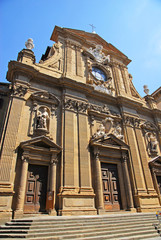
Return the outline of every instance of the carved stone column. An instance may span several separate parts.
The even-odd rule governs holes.
[[[54,193],[53,205],[51,211],[50,209],[50,214],[52,215],[56,215],[55,207],[56,197],[56,172],[58,159],[57,158],[57,153],[53,153],[51,158],[50,165],[50,178],[49,187],[50,191]]]
[[[95,151],[95,160],[94,158],[95,164],[95,178],[96,194],[97,210],[99,214],[102,211],[99,211],[104,209],[103,195],[102,182],[101,170],[101,166],[99,158],[99,152],[97,151]]]
[[[23,211],[25,195],[26,185],[27,178],[28,166],[28,158],[23,156],[22,157],[22,161],[21,174],[19,188],[18,192],[17,203],[16,210],[14,216],[15,217],[23,215]]]
[[[134,208],[132,193],[130,182],[129,174],[128,172],[127,161],[128,157],[127,154],[122,154],[122,160],[121,158],[122,162],[123,172],[124,174],[125,188],[127,198],[127,202],[128,206],[127,206],[129,210],[133,208]]]

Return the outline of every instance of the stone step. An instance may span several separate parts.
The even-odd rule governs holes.
[[[114,233],[109,230],[107,231],[99,231],[95,232],[95,231],[88,233],[80,233],[82,232],[65,234],[58,235],[58,233],[56,237],[60,237],[60,239],[78,239],[83,237],[84,238],[91,237],[95,237],[97,236],[98,240],[100,237],[98,236],[106,236],[106,239],[116,238],[117,239],[121,237],[127,237],[131,236],[142,235],[146,236],[148,234],[154,236],[158,236],[158,234],[154,232],[154,229],[150,230],[141,230],[141,231],[136,229],[136,231],[133,231],[133,230],[129,232],[124,231],[122,232],[118,232]],[[31,239],[29,238],[40,237],[38,238],[46,237],[50,235],[51,237],[50,233],[45,233],[47,234],[41,233],[37,234],[29,234],[28,233],[27,238]],[[55,237],[54,235],[53,237]]]
[[[101,236],[100,234],[99,239],[100,240],[109,240],[107,239],[113,240],[117,240],[115,239],[122,240],[139,240],[143,239],[145,240],[147,239],[152,240],[156,239],[154,240],[161,240],[161,238],[157,236],[155,232],[154,234],[138,235],[138,234],[136,235],[135,233],[135,236],[121,237],[117,238],[115,237],[111,237],[111,235],[109,239],[108,236]],[[88,237],[78,238],[78,240],[98,240],[98,236],[94,236],[96,237]],[[40,238],[30,238],[30,240],[35,240]],[[53,238],[44,238],[47,240],[51,240]]]
[[[93,228],[80,228],[62,229],[53,229],[49,228],[43,229],[23,230],[17,229],[2,229],[1,228],[0,233],[12,233],[25,234],[29,233],[28,234],[36,233],[35,234],[43,232],[44,234],[49,233],[53,233],[59,235],[74,233],[80,232],[83,233],[81,232],[87,233],[85,232],[99,231],[99,230],[103,231],[107,231],[107,226],[100,227],[100,226],[95,227]],[[131,231],[131,230],[135,231],[143,229],[144,231],[145,229],[150,230],[148,229],[154,230],[154,228],[151,224],[151,226],[142,225],[138,226],[135,225],[135,227],[130,225],[131,226],[123,226],[125,227],[117,226],[111,226],[109,231],[121,232]]]
[[[13,219],[13,221],[19,221],[17,220],[24,221],[38,220],[45,219],[56,219],[61,220],[59,219],[66,220],[73,219],[77,220],[84,219],[92,219],[96,218],[98,219],[107,218],[111,217],[109,218],[114,218],[118,217],[122,218],[127,217],[127,218],[140,217],[138,218],[142,217],[146,217],[153,216],[154,218],[155,214],[156,213],[148,213],[150,214],[144,213],[129,213],[125,214],[114,214],[98,215],[88,215],[82,216],[84,215],[78,216],[48,216],[50,215],[43,217],[45,216],[34,217],[30,217],[18,219]]]
[[[1,230],[14,229],[22,229],[27,230],[41,229],[45,230],[46,228],[51,229],[59,230],[64,230],[64,225],[60,225],[56,226],[52,224],[53,225],[47,224],[49,225],[45,225],[39,226],[40,225],[22,226],[12,226],[5,225],[0,227],[0,232]],[[157,221],[153,222],[154,223],[148,222],[139,221],[136,223],[127,222],[126,224],[124,223],[115,223],[107,222],[99,224],[100,229],[101,228],[105,227],[109,227],[114,228],[112,227],[119,228],[125,228],[129,226],[134,227],[148,226],[152,226],[153,224],[157,224]],[[75,225],[68,224],[70,225],[65,225],[65,229],[71,230],[74,229],[79,229],[83,227],[84,228],[94,228],[99,225],[97,224],[85,224],[82,223],[78,224],[73,224]]]
[[[50,221],[54,221],[56,220],[57,222],[70,221],[94,221],[92,220],[102,221],[104,219],[123,219],[123,218],[130,219],[128,218],[135,219],[133,218],[137,219],[140,218],[138,219],[144,218],[142,219],[151,218],[155,218],[155,214],[144,214],[138,213],[140,214],[133,214],[119,215],[121,214],[115,215],[104,215],[100,217],[101,216],[87,216],[81,217],[83,216],[75,217],[61,217],[63,216],[49,217],[51,216],[42,217],[36,218],[38,217],[33,218],[15,219],[11,221],[14,222],[31,222]]]
[[[68,224],[79,224],[84,223],[82,224],[89,223],[94,223],[99,224],[107,222],[128,222],[137,222],[138,220],[143,221],[147,221],[145,222],[152,221],[150,222],[156,221],[156,218],[154,217],[152,218],[148,218],[142,219],[138,218],[128,219],[124,218],[120,219],[114,218],[116,219],[111,218],[103,219],[100,221],[96,219],[91,220],[91,221],[87,219],[84,219],[84,221],[77,221],[73,220],[65,221],[61,221],[59,222],[55,220],[43,219],[41,221],[35,220],[32,222],[28,222],[18,220],[18,221],[7,222],[6,225],[23,225],[23,224],[27,226],[28,225],[37,225],[50,224],[59,225],[60,223],[65,225]]]
[[[158,222],[154,213],[152,214],[139,214],[119,215],[94,216],[90,216],[58,217],[54,217],[46,216],[44,219],[44,216],[39,218],[19,219],[12,220],[12,222],[8,222],[5,226],[0,226],[0,238],[3,239],[21,239],[19,238],[32,239],[71,239],[120,239],[124,238],[129,239],[146,239],[147,234],[149,238],[154,238],[159,236],[153,225],[158,223]]]

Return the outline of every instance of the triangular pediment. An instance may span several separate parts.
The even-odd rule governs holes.
[[[152,167],[152,165],[159,166],[161,167],[161,156],[158,156],[154,158],[149,161],[149,163]]]
[[[95,139],[91,139],[90,144],[90,145],[95,146],[105,146],[103,147],[108,146],[108,147],[111,146],[115,146],[120,148],[124,147],[122,148],[126,148],[128,149],[129,147],[125,142],[119,139],[115,136],[112,134],[108,134],[110,135],[100,137]]]
[[[52,141],[47,137],[43,135],[44,136],[39,136],[23,142],[21,142],[20,147],[23,149],[27,147],[37,147],[49,149],[55,149],[59,151],[61,150],[61,147]]]
[[[55,26],[54,30],[50,39],[56,42],[58,42],[58,37],[61,36],[70,37],[77,41],[85,43],[88,45],[93,44],[97,45],[98,44],[102,45],[104,50],[108,51],[108,53],[112,54],[112,53],[119,56],[123,59],[124,59],[126,65],[128,65],[131,61],[128,57],[111,44],[107,42],[97,34],[95,33],[91,33],[80,30],[73,29],[67,28],[63,28],[56,26]]]

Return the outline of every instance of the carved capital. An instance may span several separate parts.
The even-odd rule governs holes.
[[[77,101],[76,100],[68,99],[70,98],[65,98],[64,101],[64,108],[68,110],[77,111]]]
[[[88,108],[88,103],[86,102],[81,101],[69,98],[65,98],[64,101],[64,107],[65,109],[73,111],[82,113],[86,113],[86,112]]]
[[[13,96],[19,97],[23,98],[21,97],[24,97],[27,92],[28,88],[26,85],[14,84],[13,87]]]
[[[125,162],[123,163],[127,162],[128,158],[128,154],[126,153],[122,153],[122,157],[121,158],[122,162]]]
[[[23,163],[24,162],[28,162],[29,161],[29,157],[22,155],[21,159]]]
[[[58,163],[58,159],[56,158],[52,158],[50,162],[50,165],[56,165]]]
[[[78,102],[77,104],[78,108],[78,112],[82,112],[85,113],[86,112],[88,108],[88,104],[84,102]]]
[[[98,148],[95,148],[94,151],[95,160],[99,160],[100,154],[100,152]]]
[[[140,127],[140,119],[133,117],[128,116],[124,116],[124,123],[129,126],[134,127]]]

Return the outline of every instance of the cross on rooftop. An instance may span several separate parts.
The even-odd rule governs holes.
[[[93,24],[89,24],[92,28],[92,33],[97,33],[93,30],[96,28]]]

